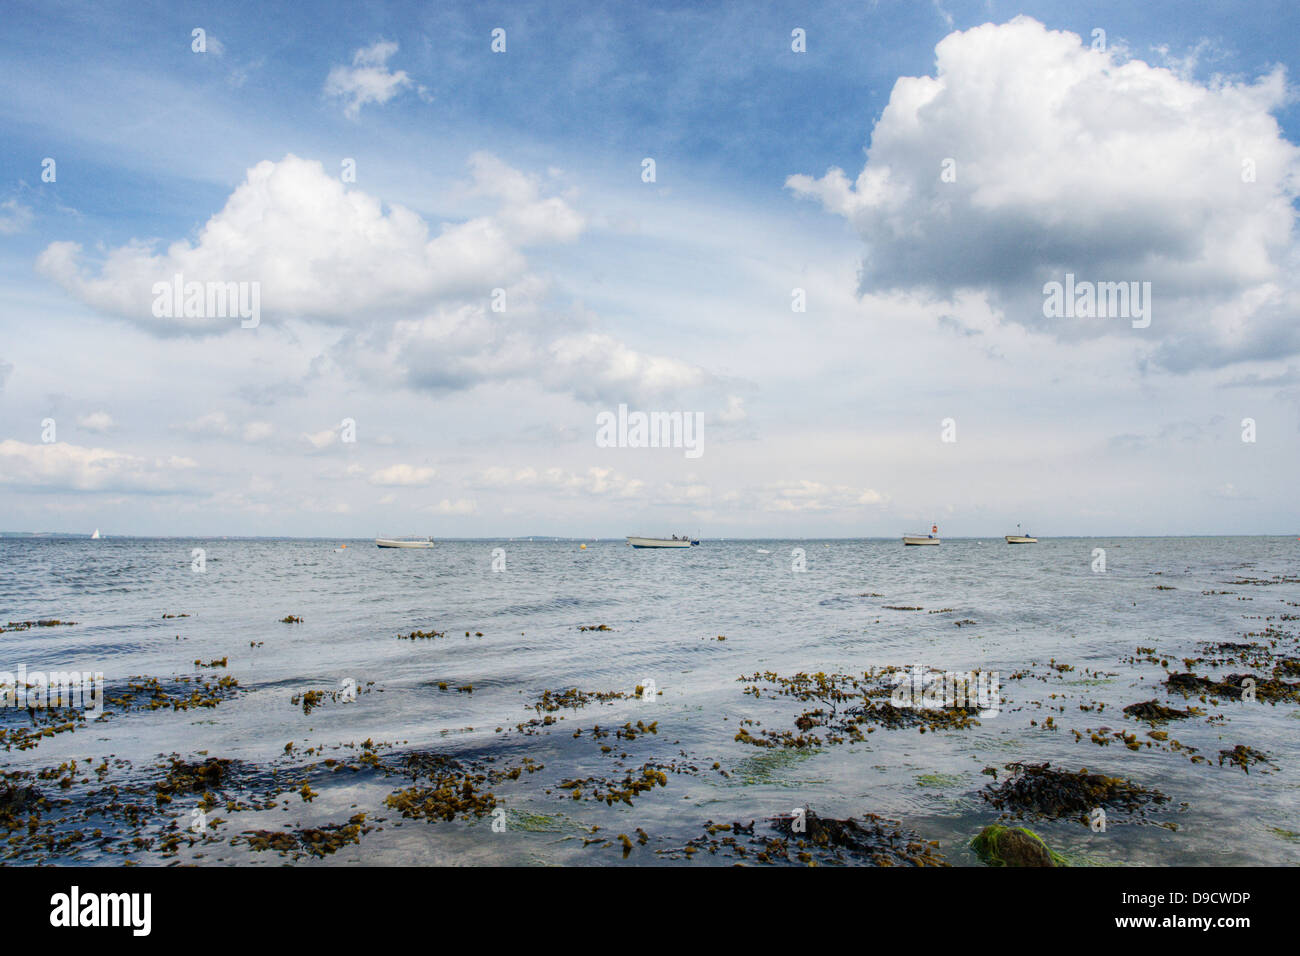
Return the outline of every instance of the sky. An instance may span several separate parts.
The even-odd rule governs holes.
[[[1119,535],[1300,533],[1300,243],[1300,107],[1296,84],[1300,9],[1290,3],[647,3],[8,4],[0,54],[0,530],[149,535],[555,536],[888,537],[938,524],[942,535]],[[637,431],[599,428],[622,413],[673,413],[699,430],[665,432],[662,447],[638,447]]]

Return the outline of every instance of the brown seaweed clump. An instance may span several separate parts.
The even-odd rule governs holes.
[[[881,866],[909,865],[914,866],[948,866],[938,851],[937,841],[925,841],[901,829],[899,823],[870,813],[864,815],[860,821],[854,818],[838,819],[821,817],[809,807],[800,819],[793,815],[781,815],[774,820],[774,827],[788,842],[793,841],[797,850],[813,848],[829,855],[832,861]],[[803,833],[796,828],[801,821]]]
[[[637,769],[628,771],[621,780],[598,777],[591,777],[576,779],[565,779],[558,784],[558,789],[566,791],[572,800],[581,800],[587,797],[611,805],[619,801],[632,807],[634,798],[651,791],[657,786],[666,787],[669,781],[662,765],[650,762]]]
[[[1131,704],[1124,708],[1125,714],[1136,719],[1153,723],[1162,723],[1172,720],[1189,718],[1195,716],[1191,710],[1180,710],[1165,706],[1154,700]]]
[[[445,632],[441,632],[431,629],[427,631],[417,629],[407,634],[403,635],[399,634],[397,639],[416,641],[414,640],[436,639],[445,637]]]
[[[490,813],[500,802],[494,794],[482,788],[517,780],[525,773],[532,774],[545,766],[526,756],[520,763],[497,769],[463,762],[449,756],[425,751],[417,751],[404,756],[397,768],[386,768],[391,773],[398,772],[410,775],[415,782],[428,781],[428,786],[414,786],[389,794],[384,803],[409,818],[452,821],[457,818],[482,817]]]
[[[64,621],[57,619],[43,619],[42,620],[15,622],[11,621],[0,627],[0,633],[27,631],[34,627],[75,626],[76,622]]]
[[[497,806],[498,801],[491,792],[478,792],[473,781],[467,779],[457,780],[449,778],[441,782],[441,786],[427,787],[411,787],[391,793],[384,802],[387,806],[400,812],[403,817],[418,819],[453,821],[458,816],[465,818],[486,816]]]
[[[61,733],[72,732],[86,725],[84,712],[73,708],[29,708],[16,714],[15,719],[27,718],[32,726],[16,726],[0,727],[0,747],[6,750],[16,749],[21,751],[35,748],[45,739]]]
[[[802,703],[818,704],[796,716],[794,723],[797,732],[762,730],[756,735],[747,729],[754,721],[744,720],[734,739],[739,742],[761,747],[803,748],[865,740],[863,726],[869,734],[878,726],[888,729],[917,728],[919,732],[962,729],[978,724],[974,688],[968,701],[947,706],[900,706],[892,702],[893,689],[890,684],[897,683],[901,668],[885,667],[864,672],[861,677],[849,674],[799,673],[787,678],[769,671],[738,679],[749,684],[743,692],[756,697],[786,696]],[[824,730],[824,737],[812,732],[818,729]]]
[[[1141,815],[1152,805],[1168,802],[1169,798],[1158,790],[1145,788],[1122,778],[1087,772],[1086,768],[1076,772],[1051,769],[1050,763],[1032,764],[1014,762],[1004,766],[1013,774],[1001,783],[987,785],[980,793],[987,803],[1014,816],[1031,816],[1049,819],[1074,819],[1086,824],[1092,811],[1098,808]]]
[[[622,699],[636,699],[639,694],[615,691],[601,692],[581,691],[575,688],[554,691],[544,690],[541,696],[529,706],[539,713],[550,713],[563,709],[579,709],[593,701],[604,703]]]
[[[320,858],[331,855],[348,844],[359,844],[361,836],[374,828],[365,825],[366,813],[357,813],[345,824],[331,824],[291,831],[250,830],[243,833],[244,842],[254,851],[260,852],[270,850],[299,857],[304,853]]]
[[[10,831],[27,826],[29,818],[44,802],[41,792],[31,784],[23,785],[13,782],[6,782],[0,788],[0,830]]]
[[[374,686],[374,681],[367,681],[364,686],[358,687],[354,684],[334,690],[311,689],[292,696],[290,702],[294,706],[302,706],[304,715],[310,715],[311,711],[327,702],[348,701],[354,699],[356,694],[361,693],[369,694]]]
[[[1245,680],[1254,681],[1254,695],[1259,700],[1271,703],[1282,701],[1300,702],[1300,683],[1290,683],[1277,679],[1251,674],[1230,674],[1222,681],[1189,672],[1171,673],[1164,683],[1169,690],[1179,692],[1185,695],[1210,696],[1241,700],[1246,697]]]
[[[674,860],[693,860],[699,853],[734,859],[741,865],[749,861],[766,865],[950,866],[938,852],[938,842],[921,839],[894,821],[869,813],[860,818],[837,819],[822,817],[808,808],[803,814],[778,816],[769,820],[771,832],[755,833],[755,821],[723,823],[706,822],[704,834],[677,848],[656,850],[655,854]],[[638,829],[638,844],[644,844],[649,837]],[[602,846],[614,846],[613,841],[603,841]],[[623,844],[624,858],[631,851]]]
[[[157,803],[167,803],[179,795],[205,793],[222,790],[223,783],[228,781],[233,762],[229,759],[209,758],[201,762],[189,763],[177,757],[172,757],[163,779],[154,786]]]
[[[184,711],[198,707],[211,708],[237,695],[240,682],[232,676],[226,675],[214,681],[198,676],[179,675],[166,684],[153,676],[133,676],[128,681],[125,690],[106,698],[110,708],[124,711],[143,710],[156,710],[169,707],[175,711]]]
[[[1273,672],[1274,677],[1280,678],[1285,677],[1300,677],[1300,659],[1290,658],[1280,658],[1274,667]]]
[[[1231,750],[1223,750],[1219,752],[1218,762],[1221,767],[1226,761],[1233,765],[1240,766],[1248,775],[1251,764],[1262,763],[1273,763],[1266,754],[1248,746],[1238,744]]]

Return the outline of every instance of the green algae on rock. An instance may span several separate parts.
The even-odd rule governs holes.
[[[985,827],[971,842],[971,847],[987,865],[995,867],[1060,867],[1069,865],[1060,855],[1051,850],[1039,836],[1027,828],[1022,827],[1010,828],[995,824]]]

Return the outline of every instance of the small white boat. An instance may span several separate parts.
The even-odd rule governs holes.
[[[434,543],[432,538],[420,539],[397,539],[375,538],[376,547],[383,548],[418,549],[428,549],[434,547]]]
[[[689,537],[679,538],[675,536],[669,539],[632,536],[626,536],[627,544],[634,548],[690,548],[692,543]]]
[[[91,537],[92,540],[99,540],[101,537],[99,529],[95,529],[95,530]]]
[[[938,545],[942,542],[938,535],[937,524],[935,524],[928,535],[923,533],[915,534],[904,534],[903,539],[904,545],[909,546]]]
[[[1033,544],[1038,543],[1038,539],[1032,536],[1020,533],[1020,526],[1017,524],[1017,533],[1013,535],[1005,535],[1004,537],[1007,544]]]

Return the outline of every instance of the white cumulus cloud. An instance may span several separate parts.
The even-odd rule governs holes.
[[[171,284],[179,274],[185,283],[246,283],[250,302],[255,283],[263,321],[294,315],[336,323],[361,323],[405,309],[428,308],[434,302],[485,298],[492,288],[507,286],[523,274],[527,265],[520,247],[538,242],[573,238],[583,221],[561,201],[542,200],[537,191],[495,190],[502,202],[496,214],[442,225],[435,234],[418,214],[400,205],[388,205],[326,173],[320,162],[289,155],[279,162],[263,161],[252,167],[221,210],[208,219],[193,242],[179,239],[159,254],[149,242],[135,241],[107,251],[92,265],[77,242],[52,242],[37,259],[38,270],[93,307],[125,317],[152,332],[164,335],[214,333],[240,329],[240,317],[217,314],[182,319],[155,315],[158,283]],[[522,229],[517,220],[539,221]]]
[[[989,24],[949,35],[937,45],[935,76],[900,77],[872,133],[865,166],[853,181],[837,167],[820,177],[790,176],[787,187],[851,221],[866,244],[859,287],[864,294],[902,290],[945,299],[964,289],[982,290],[1014,321],[1050,329],[1066,338],[1128,329],[1128,323],[1044,319],[1042,286],[1069,272],[1086,281],[1150,281],[1154,319],[1144,338],[1158,362],[1180,369],[1300,351],[1293,202],[1300,194],[1300,150],[1284,138],[1273,115],[1288,99],[1285,71],[1279,66],[1252,81],[1217,78],[1201,84],[1182,71],[1154,66],[1116,50],[1096,51],[1071,32],[1052,31],[1024,15],[1003,25]]]

